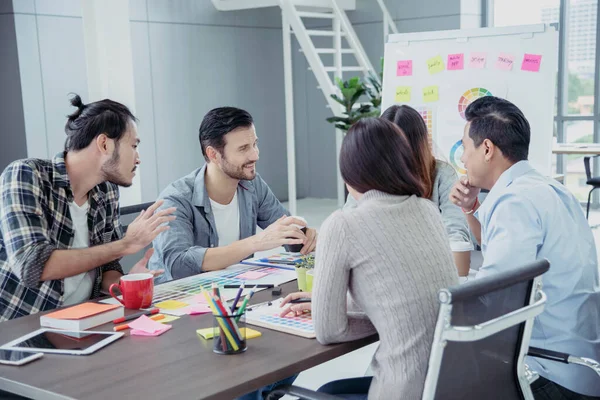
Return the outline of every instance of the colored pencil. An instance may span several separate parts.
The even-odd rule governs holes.
[[[238,302],[244,289],[244,284],[243,282],[238,291],[231,307],[231,312],[233,313],[235,310]]]
[[[227,338],[233,349],[237,351],[239,348],[236,342],[229,331],[227,327],[226,327],[222,318],[217,317],[221,315],[217,308],[216,304],[213,299],[209,296],[208,292],[203,292],[204,296],[206,297],[208,306],[210,307],[213,312],[214,318],[216,318],[219,325],[221,327],[220,332],[221,335],[225,334]],[[226,348],[223,350],[226,351]],[[225,347],[227,346],[222,346]]]

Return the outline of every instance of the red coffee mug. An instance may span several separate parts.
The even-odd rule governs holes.
[[[119,284],[112,284],[109,289],[111,296],[121,303],[125,308],[134,309],[147,308],[151,306],[153,295],[154,282],[152,274],[144,273],[138,273],[121,276]],[[123,300],[119,299],[113,292],[113,288],[117,288],[122,294]]]

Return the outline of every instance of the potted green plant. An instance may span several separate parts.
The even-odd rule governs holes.
[[[300,262],[296,264],[296,269],[298,285],[299,290],[302,291],[308,292],[312,291],[312,286],[314,266],[314,254],[303,256]]]
[[[382,92],[382,88],[381,83],[383,79],[383,73],[380,71],[379,79],[371,72],[367,78],[367,82],[363,82],[360,77],[354,77],[345,82],[336,77],[336,83],[341,92],[341,97],[336,94],[330,95],[334,100],[343,106],[344,111],[340,114],[326,119],[329,123],[334,123],[336,128],[342,130],[345,134],[354,123],[363,118],[372,117],[377,117],[381,114]],[[367,96],[370,102],[356,104],[363,96]],[[381,57],[380,66],[382,72],[384,60]]]

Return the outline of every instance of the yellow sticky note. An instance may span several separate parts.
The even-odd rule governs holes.
[[[154,306],[159,308],[169,310],[173,310],[185,307],[187,307],[189,304],[175,300],[168,300],[158,303],[157,302]]]
[[[428,86],[430,87],[425,87],[423,90],[423,101],[427,103],[430,102],[435,102],[439,100],[439,87],[437,86]]]
[[[261,332],[248,328],[241,328],[240,330],[242,334],[242,335],[246,337],[246,339],[250,339],[254,338],[259,337],[263,334]],[[196,330],[197,334],[205,339],[212,339],[214,336],[214,328],[205,328]]]
[[[163,315],[164,315],[164,318],[161,319],[156,322],[163,323],[168,323],[176,320],[180,318],[181,317],[162,314]]]
[[[443,71],[444,69],[444,63],[442,57],[438,55],[427,60],[427,64],[429,73],[431,74],[435,74]]]
[[[399,103],[403,103],[410,102],[411,98],[411,87],[401,86],[396,88],[395,102]]]

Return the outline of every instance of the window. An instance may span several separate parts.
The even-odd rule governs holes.
[[[555,140],[562,143],[600,143],[600,116],[596,111],[595,86],[597,80],[596,71],[597,56],[596,49],[596,34],[598,14],[598,0],[487,0],[490,8],[493,12],[493,26],[505,26],[544,23],[548,24],[560,22],[561,12],[565,12],[564,19],[564,26],[560,26],[560,45],[563,49],[563,57],[567,57],[564,63],[559,59],[559,72],[563,86],[557,90],[557,103],[555,121]],[[552,157],[556,173],[565,174],[565,186],[583,202],[587,201],[587,197],[590,187],[585,184],[585,171],[583,163],[583,155],[565,156]],[[596,160],[593,176],[600,176],[600,165]],[[598,199],[594,199],[594,205],[599,206]]]

